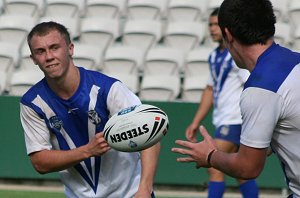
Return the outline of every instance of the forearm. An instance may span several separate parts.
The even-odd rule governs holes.
[[[266,157],[266,153],[265,149],[254,149],[253,147],[252,151],[248,152],[248,154],[243,151],[243,150],[236,153],[228,153],[220,151],[214,152],[210,159],[210,165],[215,168],[221,171],[230,176],[241,179],[251,179],[255,178],[260,174],[263,169]],[[252,154],[257,153],[254,155],[247,155],[251,152]],[[251,156],[256,156],[256,159],[252,159],[253,157]]]
[[[213,103],[213,92],[212,88],[213,87],[207,86],[202,95],[202,97],[198,107],[198,109],[194,117],[193,122],[194,123],[199,124],[206,116],[210,110]]]
[[[85,151],[84,147],[80,147],[78,148],[66,151],[58,150],[44,150],[37,152],[34,153],[30,155],[31,160],[34,167],[39,173],[43,174],[51,172],[59,171],[64,170],[73,166],[90,157],[89,153]]]
[[[139,189],[143,188],[150,191],[151,193],[152,189],[156,170],[157,167],[160,150],[160,143],[157,143],[157,144],[141,152],[141,162],[142,166],[141,179]]]

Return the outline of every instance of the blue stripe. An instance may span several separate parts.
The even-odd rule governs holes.
[[[254,69],[251,73],[246,83],[245,84],[244,89],[251,87],[256,87],[265,89],[276,93],[281,85],[293,69],[300,61],[300,53],[292,52],[288,49],[282,47],[274,43],[259,57],[256,65]]]

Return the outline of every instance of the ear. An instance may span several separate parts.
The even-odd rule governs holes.
[[[225,38],[226,42],[231,43],[233,42],[233,37],[231,33],[228,29],[229,28],[225,28],[225,35],[224,40]]]
[[[74,45],[75,44],[71,43],[69,45],[69,55],[72,57],[74,53]]]

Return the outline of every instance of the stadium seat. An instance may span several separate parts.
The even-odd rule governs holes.
[[[198,76],[188,76],[190,77],[185,77],[184,79],[182,91],[182,100],[186,102],[200,103],[198,102],[200,102],[203,91],[205,88],[207,84],[207,80],[205,80],[201,78]]]
[[[276,17],[277,22],[286,22],[287,20],[287,12],[289,0],[271,0],[273,7],[274,12]]]
[[[166,9],[167,4],[167,0],[128,0],[127,13],[127,17],[129,20],[136,19],[141,19],[156,20],[160,20],[164,17]]]
[[[294,49],[300,52],[300,26],[297,26],[292,35],[292,41],[291,41],[293,49]]]
[[[41,0],[5,0],[4,14],[5,14],[24,15],[36,18],[37,19],[44,14],[45,5],[45,1]]]
[[[288,6],[288,10],[287,11],[290,24],[295,28],[298,26],[299,26],[300,10],[300,1],[298,0],[289,0]]]
[[[145,75],[147,76],[143,76],[143,77],[139,94],[140,99],[145,101],[168,101],[168,102],[176,100],[180,92],[181,87],[180,86],[180,78],[177,76],[163,75],[157,76]]]
[[[69,17],[78,18],[84,15],[85,13],[85,0],[44,0],[46,1],[45,12],[45,16],[65,16]]]
[[[207,28],[206,24],[199,22],[192,22],[194,21],[185,22],[179,21],[181,22],[172,22],[168,23],[165,34],[164,35],[164,44],[167,46],[181,49],[187,52],[199,45],[203,40],[206,32]]]
[[[0,71],[7,72],[9,72],[15,69],[17,66],[18,65],[20,56],[19,55],[19,50],[17,45],[12,43],[6,42],[2,42],[1,40],[0,45],[0,61],[1,63],[0,67]]]
[[[291,35],[291,29],[290,24],[289,24],[285,22],[277,22],[275,25],[275,33],[274,38],[276,42],[277,43],[283,46],[288,47],[289,47],[290,43]]]
[[[143,62],[144,54],[144,52],[139,49],[135,47],[127,46],[112,46],[107,49],[103,59],[103,67],[102,71],[105,73],[117,73],[132,74],[136,74],[138,73]]]
[[[209,65],[208,60],[209,56],[213,49],[209,47],[199,47],[189,52],[187,55],[184,68],[184,73],[186,77],[191,76],[197,76],[200,78],[208,79],[207,78],[208,76],[210,71],[209,70]]]
[[[216,8],[220,7],[221,3],[222,5],[223,0],[207,0],[207,4],[205,16],[204,18],[205,20],[208,19],[212,11]]]
[[[112,18],[116,19],[126,15],[126,10],[127,0],[87,0],[86,3],[86,12],[85,17],[89,17],[94,16],[108,18]]]
[[[133,93],[138,94],[139,90],[139,76],[137,74],[127,73],[123,73],[118,72],[114,73],[104,73],[119,80],[127,86]]]
[[[162,46],[164,47],[155,47],[150,49],[146,55],[145,60],[143,71],[143,75],[161,75],[162,73],[166,75],[174,75],[179,76],[180,73],[183,66],[185,57],[184,58],[184,53],[182,50],[175,48],[168,47]]]
[[[202,0],[170,0],[167,9],[167,17],[169,21],[201,21],[206,8],[206,1]]]
[[[36,23],[36,19],[32,17],[28,16],[14,15],[0,15],[0,41],[3,41],[13,43],[20,49],[24,42],[25,42],[27,35],[31,29]]]
[[[100,46],[88,44],[80,43],[75,42],[77,43],[74,43],[74,49],[73,60],[76,66],[80,66],[86,68],[86,69],[97,70],[101,70],[102,64],[102,57],[103,59],[104,49]]]
[[[124,30],[122,36],[122,42],[124,45],[133,46],[141,49],[146,51],[157,44],[160,40],[162,35],[162,24],[160,21],[150,20],[130,20],[125,23]]]
[[[70,34],[72,40],[73,40],[79,37],[80,33],[79,19],[75,17],[64,16],[60,16],[58,15],[56,16],[48,16],[40,17],[39,22],[45,22],[52,21],[63,24],[68,30]]]
[[[6,86],[7,80],[7,76],[6,72],[0,70],[0,95],[1,95],[5,92],[7,87]]]
[[[80,42],[100,46],[105,50],[114,43],[117,38],[118,38],[120,34],[119,25],[119,21],[120,20],[111,18],[93,17],[86,17],[82,19],[81,23]]]
[[[36,70],[17,70],[13,72],[9,82],[8,83],[8,89],[9,95],[20,96],[22,96],[27,90],[44,77],[44,76],[43,72]]]

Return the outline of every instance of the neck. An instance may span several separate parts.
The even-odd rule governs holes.
[[[271,39],[266,42],[267,43],[263,45],[261,44],[257,44],[249,46],[241,46],[241,48],[239,51],[240,53],[238,54],[242,54],[243,60],[243,64],[247,70],[252,71],[256,65],[258,58],[262,55],[264,51],[272,45],[273,41],[272,39]]]
[[[64,99],[68,99],[73,96],[77,89],[80,83],[80,73],[78,68],[74,66],[73,66],[69,68],[69,69],[63,77],[56,79],[52,79],[49,81],[48,79],[48,83],[50,87],[60,98]]]

